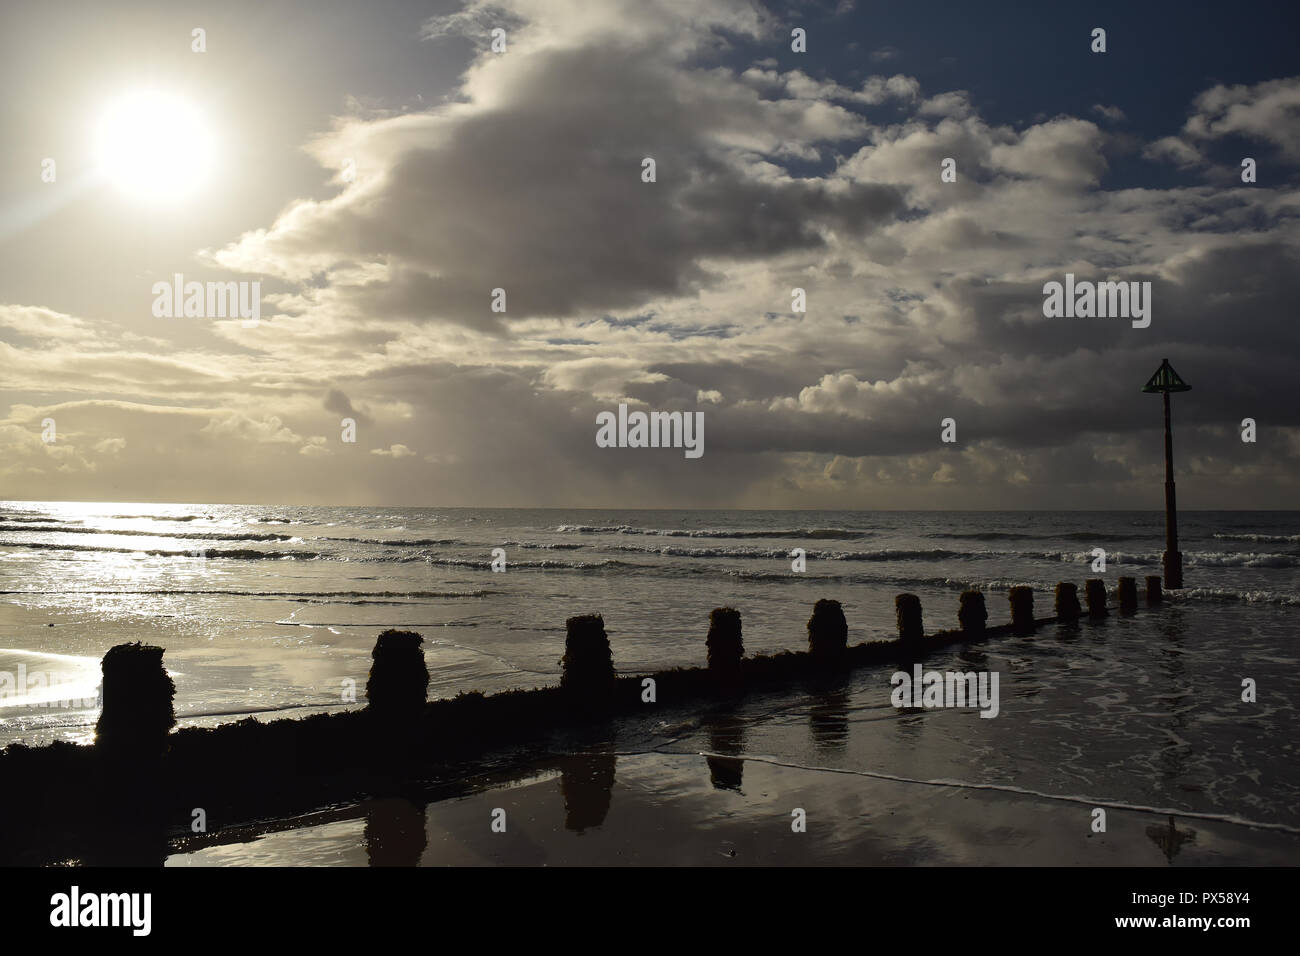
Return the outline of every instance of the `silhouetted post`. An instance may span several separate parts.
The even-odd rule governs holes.
[[[1058,582],[1055,592],[1055,612],[1059,621],[1073,621],[1078,619],[1082,614],[1077,592],[1077,587],[1074,583],[1066,582]]]
[[[1107,616],[1106,595],[1105,581],[1101,579],[1087,579],[1085,586],[1085,593],[1089,616],[1094,618]]]
[[[1137,594],[1136,579],[1132,577],[1119,577],[1117,588],[1117,598],[1122,612],[1132,612],[1136,610],[1137,602]]]
[[[984,593],[975,589],[962,592],[960,596],[958,619],[961,631],[968,636],[972,637],[982,635],[986,629],[987,613]]]
[[[817,600],[807,626],[808,632],[809,651],[820,663],[835,663],[843,660],[847,647],[847,623],[839,601],[827,599]]]
[[[1159,575],[1146,576],[1146,600],[1148,604],[1153,605],[1162,603],[1163,598],[1161,584],[1161,579]]]
[[[922,618],[922,606],[918,596],[908,593],[896,595],[896,621],[900,640],[907,642],[914,642],[924,639],[924,630]]]
[[[139,757],[159,756],[166,751],[168,731],[176,724],[173,705],[175,687],[162,662],[165,649],[136,642],[114,646],[105,653],[101,663],[102,673],[101,712],[96,725],[96,745],[117,755]]]
[[[1016,586],[1011,588],[1008,595],[1011,613],[1011,623],[1014,632],[1022,634],[1034,631],[1035,625],[1033,610],[1033,591],[1031,587],[1025,586]]]
[[[610,646],[601,615],[583,615],[569,618],[566,622],[566,648],[562,663],[561,687],[584,696],[599,696],[609,691],[614,684],[615,676]]]
[[[429,675],[422,648],[423,636],[415,632],[388,629],[380,633],[372,650],[372,663],[365,690],[370,713],[387,718],[406,718],[417,717],[425,707]]]
[[[1160,392],[1163,396],[1165,465],[1166,533],[1166,548],[1163,559],[1165,586],[1173,589],[1182,588],[1182,558],[1178,546],[1175,485],[1173,474],[1172,435],[1171,429],[1170,392],[1190,391],[1190,387],[1181,379],[1166,358],[1141,391],[1149,393]]]
[[[710,615],[710,623],[706,640],[708,669],[717,673],[733,673],[739,669],[743,653],[741,614],[734,608],[715,608]]]

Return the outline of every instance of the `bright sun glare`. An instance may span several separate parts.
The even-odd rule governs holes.
[[[105,178],[133,198],[153,202],[174,202],[189,196],[206,180],[211,168],[213,152],[211,134],[202,115],[182,98],[156,91],[142,91],[128,94],[111,103],[101,119],[96,146],[99,169]]]

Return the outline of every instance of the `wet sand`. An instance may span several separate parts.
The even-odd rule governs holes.
[[[305,820],[295,829],[249,837],[248,841],[173,853],[169,866],[274,865],[403,866],[550,865],[733,866],[742,865],[1035,865],[1104,866],[1291,865],[1300,855],[1300,834],[1224,822],[1115,808],[1107,809],[1107,832],[1093,834],[1091,805],[1000,791],[880,779],[852,773],[781,766],[760,759],[654,752],[650,753],[574,755],[530,769],[465,796],[419,804],[403,798],[376,800]],[[807,832],[792,831],[792,810],[806,811]],[[493,811],[505,810],[505,832],[492,832]]]
[[[984,721],[974,709],[898,710],[891,705],[890,666],[869,667],[829,680],[801,681],[724,704],[671,699],[573,740],[560,733],[540,746],[531,751],[487,753],[473,765],[474,780],[418,802],[384,799],[241,830],[213,818],[214,835],[153,844],[151,852],[175,865],[264,864],[777,865],[1294,865],[1300,858],[1292,736],[1284,731],[1297,687],[1289,624],[1253,606],[1224,606],[1208,617],[1175,603],[1137,615],[1040,628],[1037,633],[936,650],[925,665],[941,670],[986,670],[1003,675],[999,718]],[[230,715],[186,716],[190,679],[206,652],[239,656],[254,642],[242,637],[222,647],[183,648],[173,657],[182,722],[228,722]],[[120,639],[82,621],[50,618],[77,641],[47,666],[94,668],[102,646]],[[1240,673],[1260,678],[1270,691],[1259,706],[1241,701]],[[791,832],[791,810],[807,810],[807,833]],[[1094,807],[1107,809],[1106,833],[1092,831]],[[506,810],[506,833],[491,831],[492,809]],[[301,659],[302,644],[278,650]],[[10,652],[26,661],[32,652],[19,646]]]

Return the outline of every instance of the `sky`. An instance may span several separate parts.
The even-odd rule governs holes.
[[[739,0],[505,0],[499,3],[50,3],[6,0],[0,25],[0,499],[611,508],[1119,509],[1163,506],[1161,399],[1139,390],[1166,357],[1193,389],[1172,398],[1179,506],[1200,509],[1300,508],[1300,330],[1300,59],[1295,4],[756,3]],[[705,450],[598,446],[597,416],[619,408],[698,415]],[[1150,288],[1150,318],[1044,315],[1044,285],[1067,277]],[[161,315],[155,286],[175,277],[259,293],[260,317]]]

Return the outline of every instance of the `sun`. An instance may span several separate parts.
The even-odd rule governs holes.
[[[210,175],[213,158],[213,137],[203,115],[182,97],[159,91],[137,91],[122,96],[110,104],[103,114],[97,131],[96,152],[98,169],[103,178],[134,199],[160,203],[172,203],[192,196]]]

